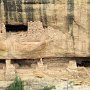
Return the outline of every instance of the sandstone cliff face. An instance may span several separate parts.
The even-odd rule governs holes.
[[[14,59],[19,58],[17,59],[28,58],[36,58],[53,57],[85,57],[90,55],[89,52],[89,44],[88,33],[81,31],[82,30],[78,31],[77,29],[74,30],[73,35],[73,36],[68,32],[69,33],[64,33],[58,29],[53,29],[55,28],[49,27],[44,29],[41,22],[40,21],[36,22],[35,21],[33,22],[28,22],[28,28],[27,32],[7,32],[6,37],[5,39],[2,32],[1,35],[2,37],[0,38],[1,40],[0,45],[3,47],[0,47],[0,51],[1,53],[0,58],[10,58]]]
[[[65,21],[67,14],[67,1],[65,0],[61,1],[63,0],[1,0],[0,7],[1,5],[1,13],[0,15],[5,23],[10,24],[27,24],[28,21],[41,21],[43,22],[43,26],[47,27],[48,26],[52,26],[56,28],[61,28],[61,30],[66,27],[65,26],[66,21]],[[63,22],[60,22],[61,21]]]
[[[87,29],[87,16],[89,12],[89,7],[87,6],[89,6],[88,2],[90,1],[86,0],[82,0],[84,1],[80,0],[0,0],[0,17],[6,25],[7,24],[14,24],[12,25],[19,24],[23,24],[27,25],[27,22],[32,21],[40,21],[42,22],[44,27],[46,27],[50,26],[56,29],[58,29],[65,32],[68,31],[69,27],[70,24],[74,24],[72,23],[74,22],[78,25],[83,27],[83,29]]]
[[[28,25],[28,31],[26,32],[10,33],[10,35],[5,38],[4,38],[6,34],[4,29],[0,28],[0,29],[2,33],[1,34],[3,42],[5,47],[3,50],[6,53],[2,53],[1,58],[5,57],[16,58],[32,58],[51,57],[83,57],[90,56],[90,33],[89,26],[90,28],[89,22],[90,18],[89,11],[89,1],[87,0],[0,0],[0,6],[1,11],[0,16],[4,24],[12,24],[14,25],[19,24],[23,24]],[[29,22],[32,21],[34,22]],[[47,28],[42,28],[45,27]],[[2,34],[4,33],[5,35]]]

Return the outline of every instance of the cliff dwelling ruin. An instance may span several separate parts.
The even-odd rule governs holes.
[[[0,0],[0,79],[1,81],[6,80],[6,81],[15,79],[15,75],[19,75],[22,79],[29,79],[32,77],[36,77],[43,78],[41,77],[51,76],[57,78],[66,79],[64,78],[73,79],[80,79],[80,81],[82,77],[82,82],[88,79],[88,84],[90,81],[90,30],[90,1],[88,0]]]

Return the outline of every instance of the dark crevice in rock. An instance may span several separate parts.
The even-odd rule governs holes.
[[[67,10],[68,8],[68,13],[67,17],[68,21],[68,30],[70,33],[73,41],[73,45],[74,53],[75,55],[75,41],[73,33],[73,29],[74,17],[74,0],[68,0],[67,5],[68,3],[67,7],[68,5]]]
[[[23,3],[26,4],[47,4],[51,3],[50,0],[27,0]]]
[[[9,32],[9,31],[14,32],[23,31],[27,31],[27,26],[25,25],[11,25],[7,24],[6,27],[6,31]]]

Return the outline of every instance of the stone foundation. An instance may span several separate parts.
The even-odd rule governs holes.
[[[9,60],[6,60],[6,69],[5,74],[5,78],[6,82],[8,80],[13,80],[15,77],[15,67],[11,64],[11,60],[7,59]]]
[[[58,88],[61,88],[61,86],[63,82],[65,87],[67,82],[68,83],[70,81],[74,82],[74,84],[82,85],[80,84],[84,83],[84,81],[88,79],[89,81],[90,77],[89,79],[89,74],[90,72],[87,71],[90,71],[86,69],[81,67],[80,68],[76,66],[76,60],[78,60],[79,58],[52,58],[42,58],[44,59],[40,58],[42,59],[38,59],[34,61],[34,60],[30,62],[29,63],[30,59],[27,64],[34,64],[34,67],[32,67],[32,65],[29,66],[31,67],[27,68],[26,68],[22,66],[20,67],[22,68],[15,68],[14,63],[14,61],[12,64],[12,60],[9,59],[5,60],[5,66],[0,71],[0,90],[5,90],[6,87],[10,85],[10,83],[12,83],[16,75],[20,77],[21,77],[21,78],[24,82],[24,86],[25,90],[31,90],[32,87],[32,90],[36,90],[36,88],[41,88],[42,84],[43,86],[48,85],[54,85]],[[25,64],[25,63],[26,62],[22,63],[22,65]],[[80,60],[81,59],[82,59],[81,57]],[[58,90],[57,88],[56,90]],[[59,84],[59,87],[58,86]],[[74,89],[74,86],[73,87]]]
[[[76,60],[70,60],[69,63],[68,68],[73,69],[73,70],[77,69],[77,67]]]
[[[42,59],[41,57],[40,61],[38,58],[37,60],[32,62],[33,61],[30,62],[29,60],[27,64],[29,65],[28,66],[23,64],[25,64],[25,62],[22,62],[22,65],[24,66],[20,66],[19,67],[19,63],[11,63],[12,60],[9,59],[5,60],[5,67],[2,63],[3,67],[4,68],[0,69],[0,80],[4,80],[9,81],[10,80],[14,80],[14,79],[16,75],[20,76],[23,80],[28,79],[32,77],[41,77],[41,78],[47,75],[45,74],[48,73],[50,69],[53,69],[53,71],[56,67],[58,69],[64,67],[62,68],[67,68],[68,64],[68,60],[61,59],[60,61],[60,58],[53,58],[49,59],[51,58]],[[16,66],[17,64],[18,68]],[[30,63],[30,68],[29,66]],[[21,62],[20,64],[21,65]]]

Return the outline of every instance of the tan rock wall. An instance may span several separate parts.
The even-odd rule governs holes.
[[[65,21],[67,14],[67,0],[55,0],[53,3],[53,0],[46,0],[45,3],[45,5],[43,1],[39,1],[39,0],[38,1],[42,3],[40,4],[32,4],[30,3],[34,1],[30,1],[30,2],[28,1],[29,4],[25,4],[23,3],[27,1],[23,0],[19,0],[21,1],[13,0],[15,1],[9,1],[7,0],[7,2],[5,1],[1,1],[1,15],[0,13],[2,20],[6,23],[7,21],[7,24],[27,24],[28,21],[42,21],[44,26],[52,26],[56,28],[60,28],[58,29],[63,30],[65,27]],[[49,3],[46,3],[46,1],[49,1]],[[5,6],[9,5],[8,6],[8,7]]]
[[[1,16],[2,22],[5,22],[7,21],[7,24],[26,24],[26,22],[28,26],[28,30],[27,32],[9,33],[10,34],[6,36],[8,37],[2,42],[1,46],[1,51],[2,52],[2,48],[4,48],[3,51],[5,51],[3,55],[1,52],[1,56],[0,57],[3,58],[9,57],[10,58],[33,58],[52,57],[64,57],[68,56],[72,57],[76,56],[77,57],[83,57],[90,56],[90,39],[89,28],[88,21],[89,23],[88,17],[89,19],[88,12],[87,0],[74,0],[74,11],[70,12],[68,10],[68,5],[67,1],[69,0],[55,0],[55,2],[54,2],[51,0],[48,1],[51,3],[46,2],[40,3],[41,2],[34,3],[36,2],[27,2],[25,5],[25,0],[15,1],[9,1],[7,0],[7,3],[3,1],[0,2],[1,8],[0,6],[1,12]],[[68,14],[72,14],[73,13],[74,15],[72,28],[71,26],[70,30],[67,28],[70,26],[67,18],[68,18]],[[3,31],[5,35],[5,27],[1,28],[3,23],[0,26],[0,31]],[[11,8],[9,7],[9,3],[11,7],[13,4],[13,7]],[[8,5],[7,11],[5,5]],[[43,28],[43,26],[48,26],[47,28]],[[27,22],[29,21],[35,21],[33,22]]]

